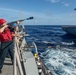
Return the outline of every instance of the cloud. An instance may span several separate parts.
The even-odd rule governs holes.
[[[69,4],[67,3],[65,3],[64,6],[69,6]]]
[[[51,3],[55,3],[59,2],[64,5],[65,6],[67,7],[71,4],[64,2],[60,2],[62,0],[46,0],[44,1],[49,1]]]
[[[68,15],[72,17],[76,16],[76,14],[74,13]]]
[[[19,10],[10,9],[6,8],[0,8],[0,10],[5,11],[9,11],[20,12]]]
[[[65,2],[61,2],[64,6],[68,7],[70,4]]]
[[[48,1],[52,3],[56,3],[60,1],[61,0],[45,0]]]

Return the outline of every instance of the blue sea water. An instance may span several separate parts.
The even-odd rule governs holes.
[[[76,36],[75,36],[68,34],[62,30],[62,27],[57,25],[32,25],[28,26],[30,25],[25,25],[25,29],[26,33],[30,34],[28,35],[30,36],[26,37],[26,39],[29,45],[30,44],[33,42],[35,42],[37,46],[38,50],[38,53],[41,58],[45,64],[51,71],[54,75],[76,75]]]

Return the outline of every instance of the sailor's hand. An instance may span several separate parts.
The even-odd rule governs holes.
[[[1,33],[5,30],[3,29],[7,29],[8,25],[4,25],[0,26],[0,33]]]
[[[6,28],[9,26],[7,25],[2,25],[1,28],[4,28],[2,27]]]
[[[8,27],[8,25],[4,25],[0,27],[3,28],[4,28],[4,29]]]
[[[21,35],[19,34],[14,34],[13,32],[12,36],[15,37],[19,37]]]
[[[15,34],[16,37],[19,37],[21,35],[19,34]]]
[[[6,28],[9,26],[7,25],[3,26]]]

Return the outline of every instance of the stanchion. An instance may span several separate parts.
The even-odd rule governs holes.
[[[19,50],[18,51],[19,48],[17,46],[17,39],[16,41],[17,37],[15,37],[14,44],[15,45],[14,52],[14,75],[17,75],[17,65],[15,64],[18,64],[19,72],[20,70],[20,75],[24,75],[23,72],[20,60],[18,52]]]
[[[14,60],[13,64],[14,62],[13,67],[13,75],[17,75],[17,71],[16,60],[16,51],[15,53],[16,47],[16,43],[14,38]]]

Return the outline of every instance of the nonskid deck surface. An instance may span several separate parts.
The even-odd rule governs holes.
[[[0,75],[13,75],[13,65],[10,58],[5,58],[4,64],[2,69],[2,73]],[[17,68],[17,74],[20,75],[18,67]]]
[[[3,66],[2,73],[0,75],[13,75],[13,66],[11,61],[10,58],[6,58]]]

